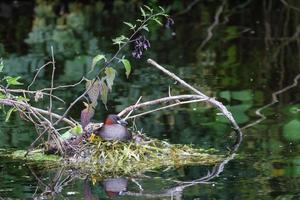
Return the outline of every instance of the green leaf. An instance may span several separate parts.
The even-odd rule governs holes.
[[[104,81],[102,81],[101,86],[101,99],[103,103],[105,106],[106,108],[107,100],[108,92],[108,88]]]
[[[137,25],[134,25],[128,22],[122,22],[125,24],[131,28],[129,29],[133,29],[134,30],[136,26]]]
[[[21,77],[20,76],[16,77],[7,76],[3,79],[5,79],[8,85],[23,85],[23,83],[21,83],[18,81]]]
[[[163,11],[161,12],[165,12],[165,9],[163,7],[159,6],[159,8]]]
[[[82,126],[78,124],[79,125],[77,125],[71,129],[72,134],[77,135],[81,135],[83,132]]]
[[[5,122],[8,122],[10,117],[12,113],[13,112],[17,110],[13,107],[14,108],[10,108],[10,109],[7,113],[6,115]]]
[[[105,55],[100,54],[100,55],[95,56],[93,59],[91,68],[90,72],[94,70],[95,65],[101,60],[103,59],[105,62],[107,61]]]
[[[18,102],[25,101],[27,102],[31,100],[22,96],[17,96],[17,100]]]
[[[146,17],[146,14],[142,7],[140,7],[140,10],[143,17]]]
[[[78,136],[82,135],[83,131],[82,127],[80,126],[82,125],[76,125],[76,126],[70,129],[64,133],[59,137],[61,141],[65,141],[69,139],[73,136]]]
[[[116,72],[116,70],[111,67],[106,67],[105,69],[106,79],[107,85],[110,90],[112,89],[113,83],[115,78]]]
[[[4,99],[6,97],[4,93],[0,92],[0,99]]]
[[[123,59],[121,60],[125,68],[127,79],[129,77],[131,70],[131,64],[130,63],[127,59]]]
[[[152,13],[153,12],[153,8],[152,10],[149,6],[145,5],[143,6]]]
[[[153,19],[154,21],[158,23],[158,24],[162,26],[163,24],[158,20],[160,19],[154,18]]]
[[[149,31],[149,30],[147,26],[148,25],[145,25],[141,28],[147,31],[148,33]]]
[[[0,58],[0,73],[3,72],[4,64],[3,65],[3,60],[4,59]]]
[[[126,43],[129,39],[123,35],[120,36],[112,40],[113,42],[113,44],[117,44],[120,45]]]

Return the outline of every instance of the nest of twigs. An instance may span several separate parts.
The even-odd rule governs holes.
[[[129,142],[113,141],[103,141],[99,138],[97,138],[92,142],[84,144],[76,154],[68,159],[71,165],[94,174],[127,174],[147,171],[163,167],[176,167],[184,165],[211,165],[223,161],[224,156],[216,154],[216,150],[211,149],[207,150],[196,148],[190,145],[171,144],[165,141],[147,138],[144,135],[138,134],[137,137],[141,137],[144,139],[138,142],[134,141]]]

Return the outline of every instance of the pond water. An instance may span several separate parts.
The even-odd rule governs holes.
[[[106,111],[104,105],[98,105],[93,121],[101,121],[107,113],[115,113],[134,103],[142,95],[144,101],[167,95],[170,85],[172,94],[182,94],[188,91],[146,63],[146,58],[152,58],[206,94],[224,103],[232,113],[243,132],[243,140],[237,152],[237,156],[220,166],[189,166],[167,169],[160,169],[142,174],[125,177],[113,177],[93,183],[91,178],[81,177],[79,172],[66,169],[54,169],[4,158],[0,159],[0,199],[46,199],[52,196],[58,199],[102,199],[109,198],[134,199],[300,199],[300,85],[300,50],[300,2],[295,0],[287,1],[258,0],[238,1],[179,1],[167,2],[149,1],[150,6],[161,5],[169,10],[175,23],[170,29],[154,25],[150,26],[150,33],[145,33],[152,45],[138,61],[131,57],[130,48],[124,52],[132,63],[133,70],[131,76],[127,80],[124,69],[116,65],[118,72],[112,93],[110,92]],[[122,22],[135,20],[139,14],[137,1],[111,1],[80,3],[68,3],[64,1],[45,4],[41,1],[14,1],[10,3],[0,3],[0,54],[6,67],[5,74],[22,76],[22,83],[29,84],[36,69],[51,59],[50,46],[54,47],[57,69],[54,84],[70,84],[77,81],[88,72],[92,57],[100,53],[112,54],[117,49],[110,43],[112,39],[127,32],[127,28]],[[144,116],[135,122],[137,127],[152,137],[167,140],[171,143],[192,144],[204,148],[215,148],[226,154],[234,141],[230,124],[213,107],[203,104],[190,104]],[[5,122],[5,116],[3,113],[0,124],[0,149],[26,149],[36,137],[35,129],[30,123],[13,114],[9,122]],[[67,106],[84,90],[84,85],[75,88],[55,93],[65,99]],[[51,71],[46,70],[37,80],[36,88],[50,87]],[[70,112],[71,117],[78,119],[83,106],[81,101]],[[192,182],[206,176],[209,172],[218,175],[196,184]],[[59,113],[64,105],[54,102],[54,110]],[[40,102],[35,106],[47,107]],[[125,188],[128,192],[117,193]]]

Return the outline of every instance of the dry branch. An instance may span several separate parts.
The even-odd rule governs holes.
[[[12,106],[16,105],[25,110],[31,111],[30,110],[30,109],[38,113],[45,115],[50,116],[50,112],[39,108],[37,108],[23,102],[18,101],[9,99],[0,99],[0,104],[11,106]],[[52,113],[52,116],[55,118],[60,120],[60,119],[64,122],[73,127],[77,125],[75,124],[79,122],[74,122],[66,118],[62,118],[62,116],[54,113]]]

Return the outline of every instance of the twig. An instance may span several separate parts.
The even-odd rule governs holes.
[[[197,100],[201,99],[204,100],[208,100],[208,97],[204,97],[200,95],[176,95],[178,96],[165,97],[157,99],[150,101],[145,102],[130,106],[124,109],[117,115],[120,116],[120,117],[129,112],[133,110],[140,109],[138,108],[143,108],[151,105],[155,105],[161,103],[171,102],[177,100]]]
[[[31,106],[28,105],[23,102],[15,101],[17,100],[5,99],[0,99],[0,104],[2,104],[10,106],[18,105],[19,106],[23,109],[27,109],[25,110],[31,109],[41,114],[48,115],[48,116],[50,115],[49,111],[48,111],[38,108]],[[61,119],[64,122],[68,124],[73,127],[77,125],[75,124],[79,122],[74,122],[66,118],[61,118],[63,117],[57,114],[53,113],[52,112],[52,116],[57,119]]]
[[[55,61],[54,57],[53,46],[51,46],[51,50],[52,64],[52,68],[51,81],[51,85],[50,89],[51,87],[49,94],[50,94],[49,99],[49,104],[50,104],[49,106],[50,122],[53,123],[52,114],[52,104],[53,106],[52,99],[52,94],[53,90],[52,88],[54,87],[54,83],[55,67],[56,69],[55,65]]]
[[[50,61],[48,62],[42,66],[37,70],[37,72],[34,77],[31,83],[28,85],[27,90],[31,89],[30,88],[34,83],[41,70],[47,66],[48,65],[52,63],[52,61]]]
[[[50,94],[42,91],[45,91],[43,90],[38,90],[36,91],[32,90],[16,89],[4,89],[0,88],[0,92],[15,93],[21,93],[36,95],[36,93],[40,92],[43,95],[50,96]],[[63,103],[65,103],[65,101],[59,97],[52,94],[51,96],[55,99]]]
[[[124,120],[128,119],[130,115],[131,115],[134,110],[131,110],[126,116],[124,119]],[[135,105],[139,104],[140,100],[141,102],[142,96],[140,96],[136,103],[135,104]]]
[[[208,99],[195,99],[197,100],[192,100],[188,101],[178,102],[167,106],[159,107],[159,108],[148,111],[141,113],[137,114],[133,116],[128,117],[128,119],[139,117],[143,116],[144,115],[159,111],[165,109],[176,106],[180,105],[193,103],[206,101]]]
[[[206,44],[212,37],[213,35],[212,31],[219,23],[219,19],[221,14],[222,14],[226,1],[224,0],[223,1],[223,2],[219,8],[218,9],[215,15],[213,24],[212,25],[208,27],[207,31],[207,35],[206,39],[202,42],[199,48],[202,49]]]

